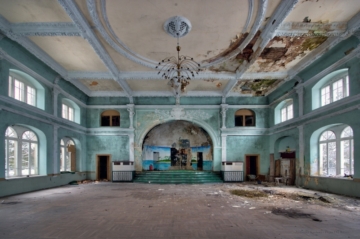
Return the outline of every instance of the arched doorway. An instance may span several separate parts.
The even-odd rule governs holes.
[[[142,146],[142,166],[143,170],[157,170],[161,171],[168,170],[194,170],[213,171],[213,143],[209,134],[202,128],[190,122],[181,120],[176,120],[158,125],[151,129],[144,138]]]

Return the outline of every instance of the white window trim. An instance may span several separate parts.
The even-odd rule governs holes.
[[[28,82],[23,80],[18,77],[15,77],[11,75],[9,75],[8,82],[9,85],[8,90],[8,96],[12,98],[30,105],[33,106],[37,107],[37,89],[33,85],[28,83]],[[20,97],[24,100],[15,99],[15,81],[21,82],[23,84],[24,88],[22,92],[21,91],[22,97]],[[29,87],[33,89],[35,93],[34,97],[34,101],[33,104],[29,103],[28,100],[28,87]]]
[[[61,166],[61,161],[63,161],[63,170],[60,165],[60,173],[61,172],[71,171],[71,154],[68,150],[69,145],[75,145],[74,141],[72,139],[68,138],[62,138],[60,142],[60,163]],[[70,165],[67,164],[66,160],[66,156],[69,157],[70,161]],[[65,143],[63,144],[61,144],[61,141]],[[63,151],[63,154],[61,154],[62,153]]]
[[[17,137],[11,137],[5,136],[5,140],[7,141],[11,140],[16,141],[15,156],[15,160],[17,165],[18,165],[16,169],[17,170],[15,175],[10,177],[9,172],[9,168],[8,166],[9,162],[8,158],[4,159],[7,164],[7,171],[5,177],[10,179],[13,178],[25,177],[34,176],[38,176],[39,174],[39,138],[37,134],[33,131],[29,129],[24,129],[23,132],[19,132],[19,131],[12,127],[11,127],[14,131],[16,133]],[[30,161],[29,162],[28,167],[29,173],[27,174],[22,174],[22,146],[24,142],[29,144],[29,149],[31,149],[31,144],[36,144],[37,149],[37,153],[36,164],[37,165],[35,174],[31,174]],[[29,131],[36,135],[37,141],[30,140],[24,139],[22,138],[24,133],[26,132]],[[30,150],[29,152],[29,156],[31,154]],[[8,151],[8,148],[4,149]]]
[[[288,100],[290,101],[286,102],[284,106],[280,108],[280,123],[287,121],[293,118],[294,116],[294,107],[293,102],[292,100]],[[282,111],[284,110],[286,111],[285,118],[284,120],[282,116]],[[289,115],[289,109],[290,105],[292,109],[290,110],[292,111],[291,114],[291,118]]]
[[[70,105],[63,102],[62,105],[62,118],[66,119],[70,121],[74,122],[75,116],[75,112],[74,108]],[[66,110],[63,109],[66,107]],[[64,113],[65,111],[65,115]]]
[[[344,98],[349,96],[349,77],[347,73],[346,74],[342,74],[335,77],[328,81],[322,86],[321,86],[319,90],[320,90],[319,97],[320,97],[319,101],[320,103],[320,107],[324,107],[325,106],[333,103]],[[333,98],[333,83],[337,82],[338,80],[342,80],[343,86],[343,97],[339,99],[334,101]],[[321,92],[323,88],[330,86],[330,103],[323,105]]]

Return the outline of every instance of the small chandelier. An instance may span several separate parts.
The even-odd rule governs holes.
[[[195,61],[192,57],[180,55],[181,48],[179,44],[179,38],[185,35],[189,32],[191,28],[191,24],[186,18],[177,16],[169,19],[164,25],[164,29],[171,35],[177,38],[177,57],[172,56],[164,59],[158,63],[158,64],[155,68],[159,70],[158,74],[164,73],[160,76],[169,80],[168,84],[176,90],[176,94],[180,90],[183,94],[185,91],[187,86],[192,78],[201,71],[201,65]]]

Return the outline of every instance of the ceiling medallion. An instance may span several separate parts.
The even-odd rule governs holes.
[[[191,24],[189,20],[183,17],[179,16],[175,16],[167,20],[164,25],[164,30],[172,36],[177,38],[177,57],[172,56],[164,59],[158,63],[158,64],[155,68],[159,70],[158,74],[163,73],[161,76],[165,79],[169,80],[169,85],[174,88],[178,95],[180,90],[183,94],[184,93],[189,82],[193,77],[201,71],[200,64],[195,61],[192,57],[180,55],[181,48],[179,44],[179,38],[184,36],[190,32],[191,28]]]

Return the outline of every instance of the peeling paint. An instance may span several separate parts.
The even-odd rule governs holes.
[[[281,80],[267,79],[258,79],[254,80],[239,80],[237,84],[232,90],[234,92],[238,92],[244,94],[252,94],[255,96],[261,96],[265,94],[266,92],[275,87],[281,82]]]
[[[315,36],[300,36],[296,37],[278,36],[274,37],[268,44],[253,65],[249,68],[249,72],[271,72],[284,71],[289,69],[293,66],[308,54],[319,46],[328,39],[326,36],[317,35]]]

